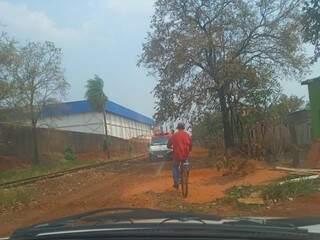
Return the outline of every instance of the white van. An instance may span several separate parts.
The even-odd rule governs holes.
[[[167,148],[167,144],[170,138],[170,135],[168,134],[160,134],[152,137],[149,149],[149,159],[153,161],[154,160],[162,159],[163,160],[170,160],[171,158],[172,153],[172,149]]]

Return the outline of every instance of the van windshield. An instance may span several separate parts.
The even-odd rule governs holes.
[[[156,137],[158,138],[153,138],[151,142],[151,145],[155,146],[156,145],[166,145],[168,142],[168,137]]]

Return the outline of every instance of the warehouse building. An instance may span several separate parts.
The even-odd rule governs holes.
[[[39,127],[48,127],[61,130],[78,132],[100,134],[105,134],[105,128],[103,118],[103,114],[93,110],[88,101],[83,100],[81,101],[65,102],[47,107],[43,112],[38,124]],[[154,121],[150,118],[120,105],[112,101],[108,100],[105,105],[108,135],[124,139],[137,138],[151,138]]]

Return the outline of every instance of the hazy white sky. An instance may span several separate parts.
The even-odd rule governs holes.
[[[79,100],[84,98],[86,80],[97,74],[105,80],[105,91],[110,99],[139,112],[151,116],[154,112],[154,100],[151,92],[155,84],[155,80],[147,76],[147,70],[136,66],[138,56],[141,52],[143,42],[149,29],[150,19],[153,13],[153,0],[23,0],[11,0],[6,1],[0,0],[0,21],[3,26],[1,30],[5,31],[16,38],[21,42],[28,41],[52,41],[64,50],[63,65],[66,71],[66,77],[71,86],[67,100]],[[294,81],[285,81],[283,86],[287,94],[295,94],[299,96],[307,96],[307,88]],[[320,66],[318,62],[311,70],[311,74],[307,78],[320,75]]]

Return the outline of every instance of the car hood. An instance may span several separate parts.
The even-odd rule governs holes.
[[[235,223],[241,221],[245,223],[252,223],[263,224],[263,223],[276,225],[283,226],[294,226],[300,229],[305,229],[313,233],[320,233],[320,217],[293,218],[277,217],[248,217],[234,218],[225,218],[217,220],[208,220],[204,219],[200,223],[198,219],[187,221],[185,223],[195,224],[199,224],[204,223],[208,225],[212,224],[216,224]],[[135,223],[160,223],[168,219],[162,218],[157,219],[152,219],[136,220]],[[172,219],[169,223],[181,223],[181,220]]]
[[[203,227],[207,229],[215,228],[226,227],[232,230],[235,228],[258,229],[263,232],[266,229],[276,230],[283,229],[286,231],[294,232],[299,231],[303,234],[307,233],[307,229],[311,233],[320,233],[320,217],[295,218],[271,217],[258,217],[222,218],[218,216],[206,214],[183,213],[179,212],[154,210],[150,209],[133,209],[127,208],[123,209],[101,209],[89,212],[54,220],[42,223],[36,224],[26,228],[17,230],[13,233],[13,237],[21,238],[27,234],[33,236],[37,234],[48,234],[48,232],[78,231],[82,231],[98,229],[104,231],[111,228],[113,232],[116,229],[120,230],[125,228],[130,229],[146,227],[145,229],[165,226],[169,228],[172,226],[181,226],[195,229]]]
[[[238,220],[261,223],[265,223],[269,224],[282,226],[289,225],[296,227],[300,229],[305,229],[312,233],[320,233],[320,216],[301,217],[297,218],[283,217],[254,217],[250,216],[252,217],[234,217],[223,219],[226,221],[236,221]]]

